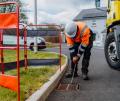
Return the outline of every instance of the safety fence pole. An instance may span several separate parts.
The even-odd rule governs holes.
[[[24,60],[25,70],[27,70],[27,63],[28,65],[27,58],[27,30],[25,26],[24,29]]]
[[[4,60],[3,53],[3,49],[0,50],[1,58],[1,65],[2,69],[1,67],[2,73],[3,75],[4,73]],[[1,28],[0,33],[0,45],[2,48],[3,44],[3,30]]]

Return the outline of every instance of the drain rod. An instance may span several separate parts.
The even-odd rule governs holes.
[[[73,82],[74,78],[75,70],[77,68],[77,64],[75,64],[75,65],[72,76],[70,83],[68,84],[66,90],[68,91],[70,86]]]

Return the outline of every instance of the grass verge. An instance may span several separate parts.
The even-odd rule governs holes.
[[[20,71],[21,81],[20,80],[21,88],[21,101],[25,101],[25,99],[26,99],[34,92],[39,88],[46,82],[47,82],[52,75],[57,71],[58,67],[58,65],[54,65],[54,67],[53,65],[51,69],[50,67],[52,66],[43,66],[39,68],[37,67],[38,68],[34,68],[31,66],[26,72],[23,67],[22,69],[21,67]],[[17,101],[17,94],[14,92],[8,89],[1,87],[0,88],[0,101]],[[36,54],[30,51],[28,51],[28,57],[32,59],[49,58],[58,58],[59,56],[59,55],[51,53],[41,52],[39,52]],[[16,55],[14,51],[8,51],[8,50],[4,52],[5,56],[5,62],[11,62],[15,61],[15,59]],[[16,70],[9,70],[11,71],[7,71],[6,74],[12,75],[16,75]],[[20,59],[23,59],[23,55],[24,53],[22,50],[20,53]],[[65,61],[65,57],[62,57],[62,63],[63,65]]]
[[[53,59],[57,58],[58,60],[59,56],[59,55],[47,52],[41,51],[40,51],[36,53],[33,52],[33,51],[29,51],[27,52],[28,56],[28,59]],[[4,61],[5,63],[10,62],[12,62],[16,61],[16,51],[14,50],[10,51],[12,50],[5,50],[4,53]],[[23,60],[24,58],[24,52],[22,49],[20,52],[20,60]]]

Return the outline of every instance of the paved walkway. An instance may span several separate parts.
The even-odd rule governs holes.
[[[81,65],[79,63],[79,74],[80,76],[78,78],[74,79],[74,83],[80,83],[80,90],[76,91],[67,91],[69,92],[63,91],[64,92],[54,90],[51,94],[46,101],[120,101],[120,72],[110,69],[106,62],[104,55],[103,49],[99,49],[95,48],[94,50],[93,48],[91,59],[89,70],[90,70],[89,75],[91,79],[92,80],[86,81],[82,80],[81,75],[80,69]],[[70,79],[67,79],[64,77],[61,82],[62,83],[69,83],[70,81]],[[68,54],[68,50],[64,49],[63,48],[63,53]]]

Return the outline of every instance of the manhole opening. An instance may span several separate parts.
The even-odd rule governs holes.
[[[58,91],[75,91],[80,89],[80,85],[78,84],[59,84],[57,88],[55,89]]]

